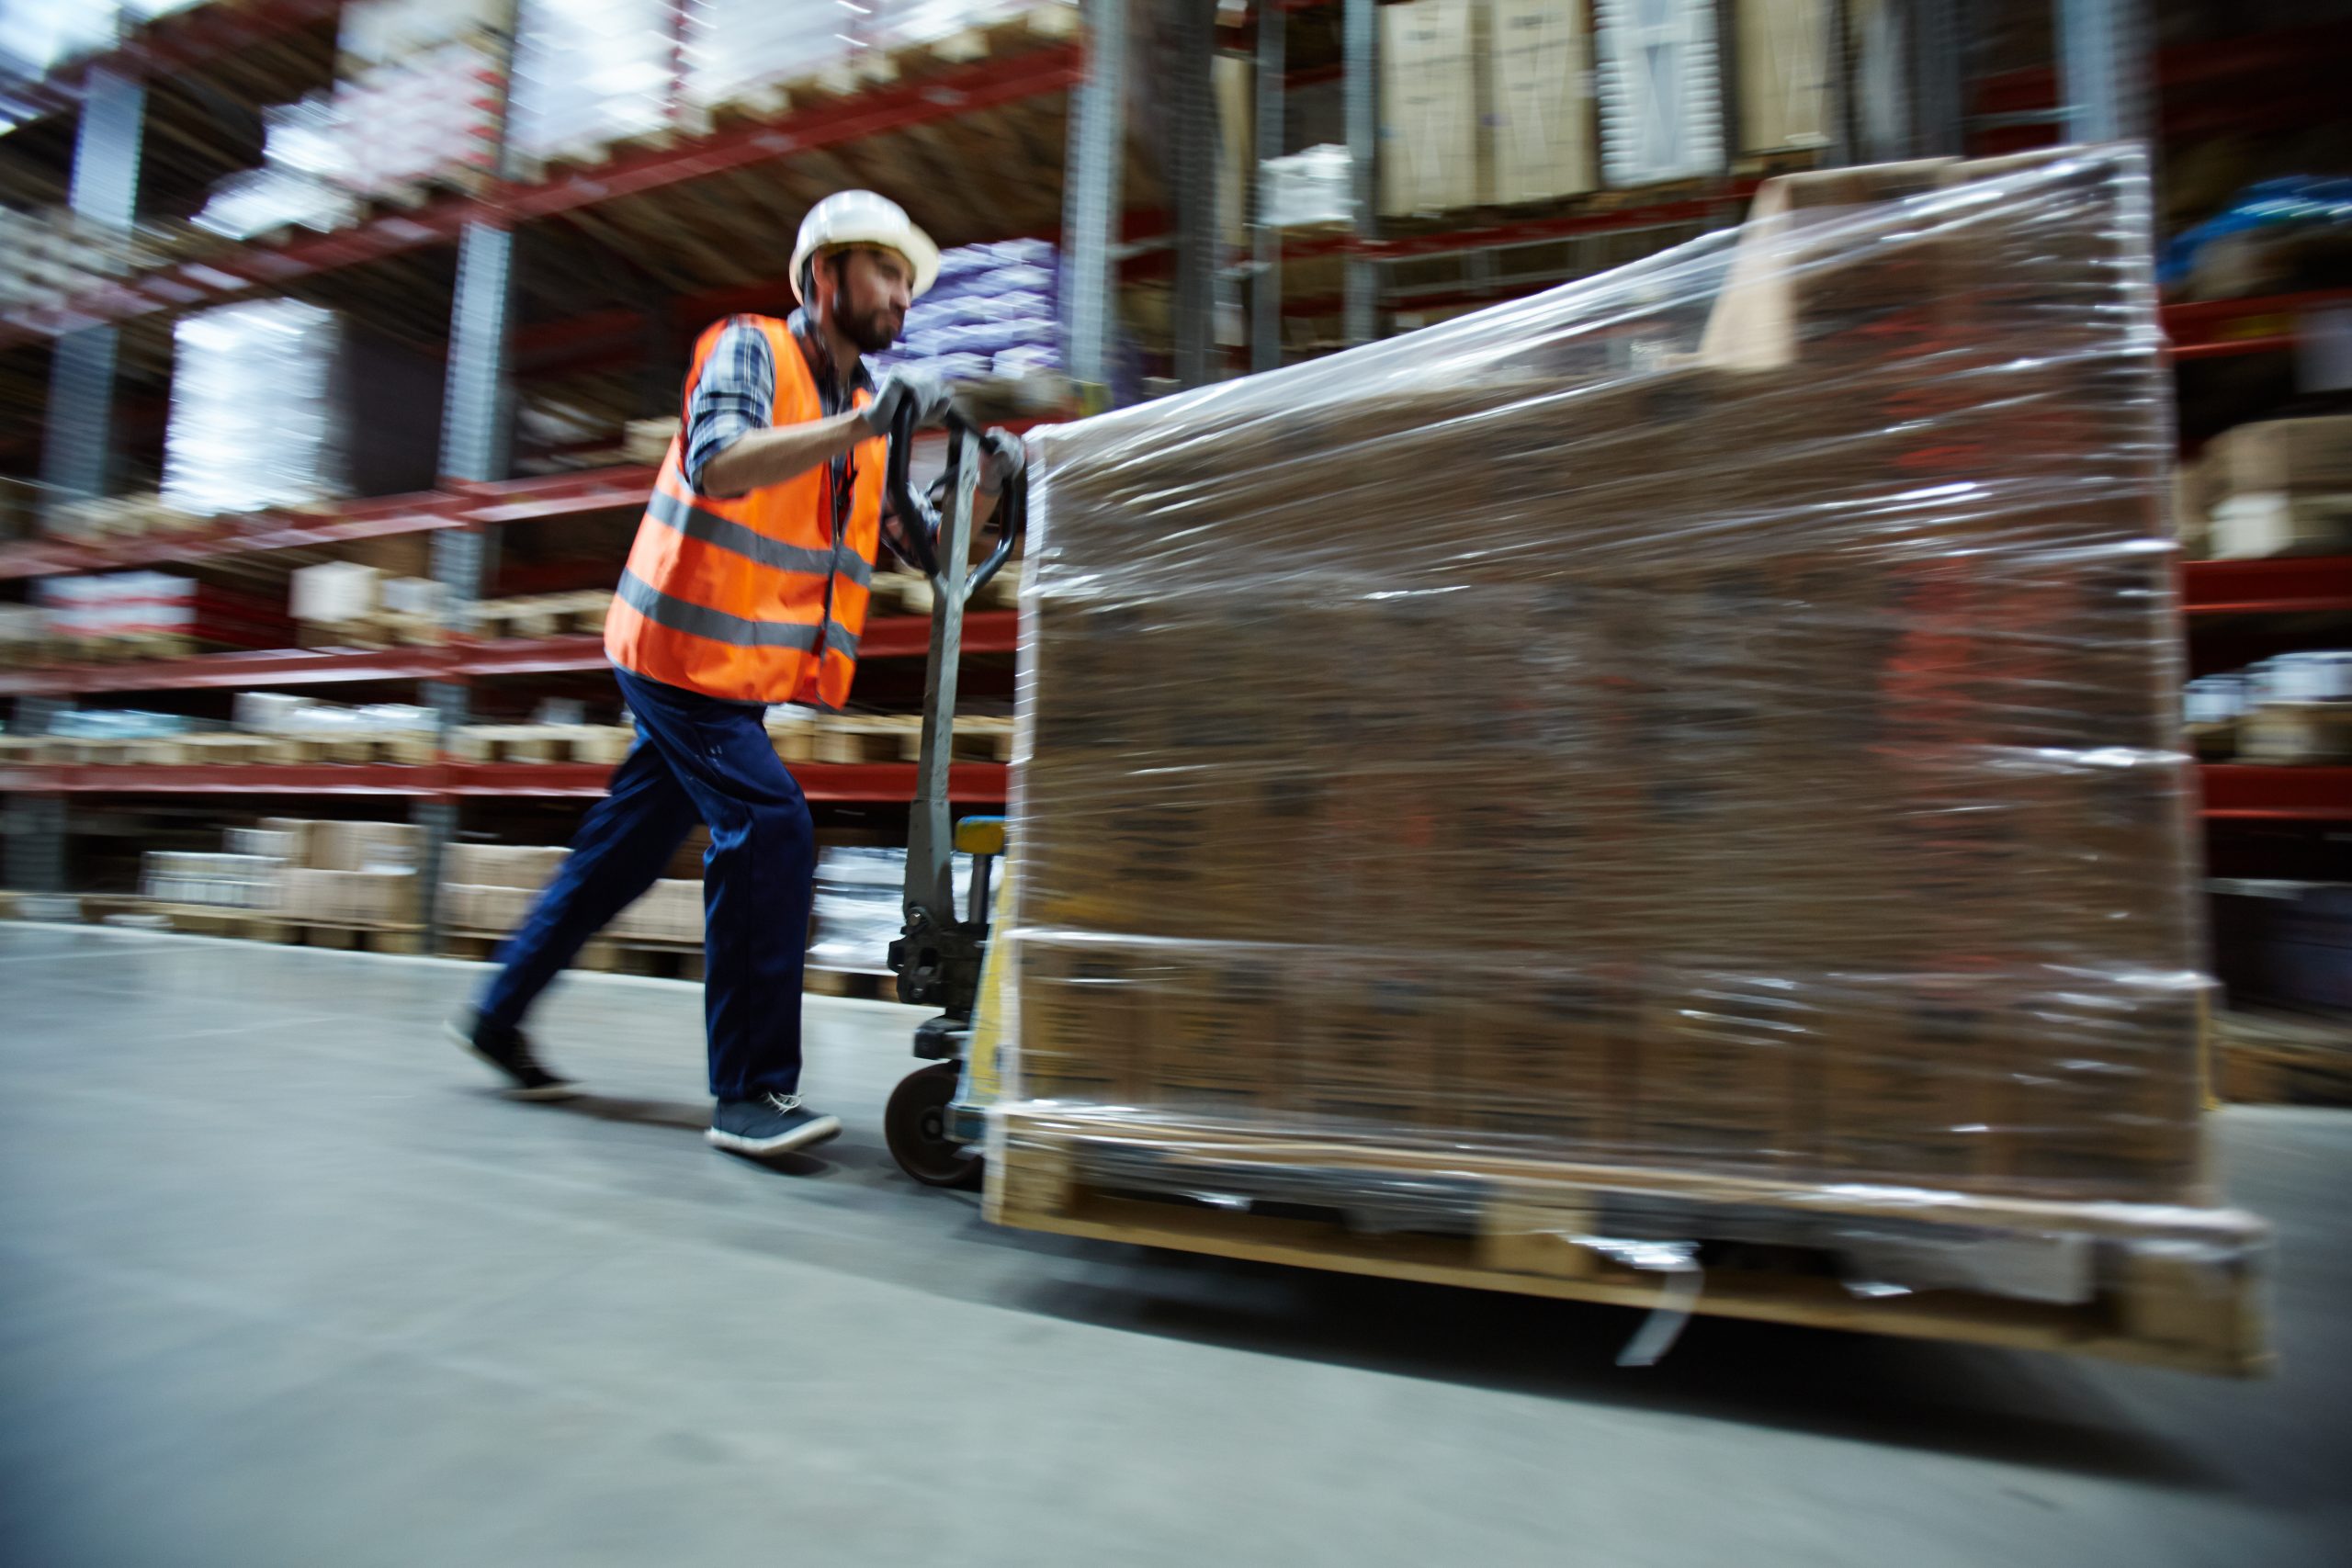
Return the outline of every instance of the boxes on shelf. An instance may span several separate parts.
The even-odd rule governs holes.
[[[422,852],[423,830],[413,824],[272,818],[259,824],[263,831],[284,834],[298,852],[284,874],[283,916],[291,922],[396,928],[412,926],[420,919],[416,865]]]
[[[1351,224],[1354,211],[1351,164],[1345,145],[1323,144],[1262,162],[1260,173],[1259,201],[1264,220],[1278,229]]]
[[[336,312],[292,299],[269,299],[220,307],[185,316],[175,323],[175,367],[165,442],[164,500],[202,515],[310,504],[342,494],[388,494],[429,489],[435,483],[442,389],[440,369],[434,360],[371,333]]]
[[[495,13],[472,0],[356,0],[343,8],[338,29],[337,82],[333,95],[345,157],[339,177],[346,188],[364,196],[407,196],[429,184],[470,185],[494,173],[499,105],[504,84]]]
[[[1833,39],[1836,12],[1826,0],[1739,0],[1736,15],[1740,151],[1751,153],[1828,146],[1836,110]]]
[[[1479,99],[1473,0],[1411,0],[1380,8],[1380,208],[1385,214],[1406,215],[1474,206],[1479,199]]]
[[[70,650],[91,656],[184,653],[209,649],[256,649],[284,647],[289,630],[285,615],[259,598],[169,573],[136,571],[42,579],[35,584],[35,595],[49,614],[49,636],[76,646]]]
[[[503,935],[518,929],[537,897],[564,863],[570,852],[565,847],[453,844],[445,849],[440,871],[439,912],[442,925],[460,933]]]
[[[1070,1142],[1170,1158],[1122,1163],[1120,1182],[1353,1206],[1477,1227],[1442,1174],[1503,1160],[1531,1179],[1724,1180],[1798,1195],[1870,1183],[1951,1193],[1955,1203],[2191,1204],[2207,1201],[2198,1117],[2198,961],[2167,622],[2157,480],[2114,458],[2164,436],[2153,323],[2124,284],[2144,174],[2133,154],[2097,151],[1794,179],[1758,204],[1766,220],[1592,280],[1532,318],[1525,303],[1351,353],[1323,370],[1179,398],[1039,433],[1040,529],[1028,578],[1018,897],[1004,927],[1014,983],[1009,1181]],[[1269,614],[1266,585],[1312,583]]]
[[[274,853],[227,852],[221,853],[150,851],[141,857],[141,896],[156,902],[188,907],[270,911],[281,906],[285,858]]]
[[[1583,6],[1565,0],[1489,0],[1487,49],[1489,107],[1483,118],[1489,130],[1487,199],[1498,204],[1533,202],[1590,190],[1596,184],[1591,104],[1591,51]]]
[[[705,888],[701,880],[666,879],[656,880],[640,897],[625,908],[607,929],[607,934],[619,941],[684,946],[699,945],[704,938]]]
[[[673,127],[672,85],[682,11],[670,0],[521,0],[507,132],[512,150],[525,158],[542,160],[572,157],[598,160],[612,141],[668,132]]]
[[[2193,491],[2210,522],[2211,554],[2219,558],[2254,558],[2276,556],[2331,554],[2352,549],[2352,414],[2258,422],[2233,428],[2208,445],[2194,469]]]
[[[838,69],[840,88],[851,85],[849,67],[873,40],[860,34],[876,21],[874,6],[847,10],[836,0],[690,0],[687,28],[683,47],[684,99],[705,109],[746,99],[769,113],[786,107],[780,93],[772,104],[760,100],[760,88],[823,76]]]
[[[1061,371],[1057,319],[1058,254],[1051,241],[1018,239],[949,249],[944,255],[934,288],[908,310],[900,345],[874,360],[878,370],[906,364],[922,367],[951,380],[1046,378]]]
[[[1610,186],[1635,186],[1704,176],[1719,172],[1724,163],[1714,0],[1597,0],[1597,82],[1600,105],[1602,172]]]

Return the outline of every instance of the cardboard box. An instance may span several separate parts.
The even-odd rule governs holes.
[[[1611,186],[1634,186],[1703,176],[1718,172],[1724,163],[1714,0],[1597,0],[1598,71],[1603,172]]]
[[[1522,1156],[1578,1160],[1610,1157],[1623,1136],[1631,1081],[1636,1018],[1633,995],[1621,982],[1598,973],[1562,972],[1532,965],[1472,979],[1458,1077],[1445,1088],[1459,1127],[1476,1139]]]
[[[288,614],[298,621],[337,623],[359,619],[377,610],[379,573],[372,567],[337,560],[300,569],[290,576]]]
[[[414,925],[418,918],[417,880],[413,872],[377,872],[291,868],[283,873],[285,916],[292,921],[379,927]]]
[[[1146,1055],[1146,1103],[1176,1111],[1245,1116],[1274,1110],[1292,1077],[1289,1063],[1298,1044],[1289,990],[1292,980],[1273,952],[1243,948],[1208,953],[1177,947],[1153,962],[1144,988],[1150,1038]]]
[[[2212,559],[2245,559],[2278,557],[2334,555],[2352,549],[2352,488],[2341,493],[2296,494],[2285,491],[2242,492],[2214,503],[2209,515],[2208,547]]]
[[[622,911],[607,930],[616,939],[677,945],[696,945],[704,940],[705,888],[701,881],[658,879],[645,894]]]
[[[1741,151],[1750,152],[1825,147],[1831,142],[1836,103],[1831,45],[1833,11],[1826,0],[1739,0],[1736,15]]]
[[[1480,197],[1477,70],[1474,0],[1409,0],[1381,8],[1379,173],[1381,212],[1391,215],[1442,211],[1477,204]]]
[[[2233,427],[2207,445],[2199,462],[2213,503],[2237,497],[2257,495],[2312,496],[2331,493],[2352,494],[2352,414],[2259,422]]]
[[[1489,146],[1487,199],[1503,205],[1544,200],[1592,189],[1596,183],[1590,42],[1582,5],[1572,0],[1489,0],[1487,38]]]
[[[545,886],[568,858],[570,851],[562,846],[551,847],[453,843],[445,848],[441,868],[442,880],[447,884],[536,889]]]
[[[1143,1009],[1136,957],[1131,949],[1113,944],[1067,942],[1023,935],[1015,939],[1019,1017],[1019,1042],[1012,1082],[1019,1098],[1094,1103],[1119,1102],[1130,1096],[1140,1077]]]
[[[384,872],[414,873],[423,852],[423,829],[407,823],[317,821],[308,824],[304,865],[313,870],[356,873]]]

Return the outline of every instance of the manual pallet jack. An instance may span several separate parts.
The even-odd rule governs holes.
[[[912,1054],[929,1064],[908,1075],[892,1093],[884,1114],[887,1144],[902,1170],[929,1186],[972,1188],[980,1182],[983,1112],[971,1098],[970,1044],[988,944],[992,871],[1006,841],[1002,818],[953,819],[949,794],[954,718],[965,606],[1008,560],[1026,524],[1026,473],[1006,481],[990,521],[995,541],[983,560],[970,565],[976,487],[983,455],[979,432],[956,413],[946,419],[949,452],[946,472],[932,497],[916,493],[910,482],[914,410],[908,408],[890,435],[886,484],[910,545],[932,584],[933,604],[920,748],[906,861],[902,934],[888,952],[900,1001],[941,1010],[916,1029]],[[955,907],[954,855],[960,851],[973,857],[967,905],[960,914]]]

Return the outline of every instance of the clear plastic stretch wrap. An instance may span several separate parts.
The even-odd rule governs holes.
[[[1385,1205],[1434,1224],[1474,1190],[1431,1178],[1469,1168],[1690,1175],[1792,1204],[1903,1208],[2203,1203],[2199,1041],[2206,986],[2192,902],[2165,486],[2173,443],[2149,267],[2146,171],[2135,152],[2100,149],[1793,175],[1767,185],[1747,224],[1611,273],[1336,357],[1037,433],[1025,609],[1000,1154],[1046,1137],[1114,1152],[1125,1188]],[[1227,1160],[1214,1184],[1182,1156],[1207,1149]]]

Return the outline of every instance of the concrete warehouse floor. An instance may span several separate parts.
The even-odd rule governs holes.
[[[552,1059],[603,1097],[568,1109],[509,1104],[436,1032],[477,966],[22,924],[0,927],[0,1558],[28,1566],[818,1562],[835,1564],[1826,1564],[2341,1563],[2351,1560],[2352,1114],[2247,1109],[2218,1121],[2234,1198],[2278,1224],[2278,1378],[2247,1384],[2055,1358],[1699,1320],[1656,1370],[1612,1365],[1638,1314],[1301,1272],[1008,1233],[982,1224],[974,1196],[923,1190],[897,1175],[878,1134],[881,1100],[910,1061],[907,1010],[811,998],[812,1085],[850,1127],[822,1156],[775,1172],[705,1146],[698,989],[667,982],[572,976],[537,1021]]]

